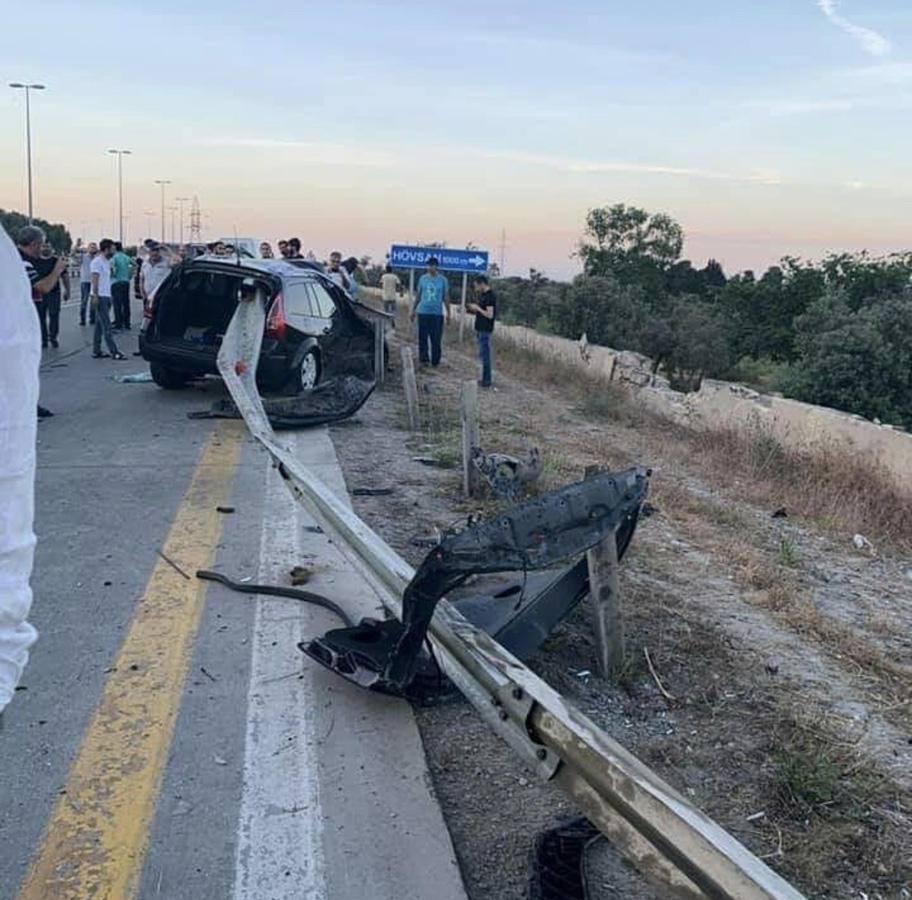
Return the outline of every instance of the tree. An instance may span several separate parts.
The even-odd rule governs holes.
[[[43,229],[48,241],[54,249],[60,252],[68,253],[72,246],[72,239],[68,230],[63,224],[54,224],[39,218],[33,218],[33,224]],[[0,209],[0,224],[15,242],[21,228],[29,224],[27,215],[14,211],[7,211]]]
[[[912,428],[912,299],[906,291],[866,302],[857,310],[852,309],[853,298],[850,291],[843,289],[829,292],[813,304],[796,322],[796,343],[799,355],[798,365],[794,366],[785,387],[789,395],[807,402],[824,405]]]
[[[577,340],[585,332],[590,342],[618,349],[637,349],[639,344],[638,338],[648,320],[649,306],[641,288],[635,286],[623,285],[616,278],[609,276],[579,276],[571,284],[553,310],[552,317],[556,333]]]
[[[586,231],[577,251],[587,275],[612,275],[625,283],[638,281],[648,275],[654,276],[665,271],[679,259],[683,246],[683,230],[676,221],[664,213],[650,214],[645,210],[623,204],[590,209],[586,218]]]

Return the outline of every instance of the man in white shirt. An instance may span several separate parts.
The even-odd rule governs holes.
[[[112,301],[111,276],[111,260],[115,251],[114,241],[105,238],[99,245],[99,252],[92,261],[90,266],[91,278],[91,302],[96,314],[92,356],[97,359],[109,357],[116,360],[127,359],[118,349],[112,334],[110,316]],[[103,337],[110,353],[104,353],[101,348]]]
[[[391,265],[387,264],[384,273],[381,277],[381,281],[382,299],[385,312],[395,314],[398,294],[401,284],[399,277],[394,273]]]
[[[92,261],[98,252],[97,245],[93,242],[82,248],[81,238],[77,240],[76,254],[79,262],[80,272],[80,301],[79,324],[85,326],[88,303],[91,292],[91,277],[90,266]],[[95,318],[95,311],[89,307],[89,324],[94,326]]]
[[[325,273],[339,286],[348,292],[351,287],[351,282],[349,274],[341,264],[342,260],[340,251],[333,251],[330,255],[329,265]]]
[[[157,288],[171,271],[171,266],[164,258],[159,244],[151,244],[149,248],[149,254],[147,259],[144,263],[140,275],[140,290],[144,305],[144,309],[148,308],[148,303]]]

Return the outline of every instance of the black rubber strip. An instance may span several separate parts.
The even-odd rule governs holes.
[[[257,594],[275,596],[298,600],[316,605],[331,611],[343,621],[347,627],[353,627],[355,623],[343,608],[325,596],[301,589],[282,586],[250,584],[237,582],[220,573],[208,570],[198,570],[195,575],[200,579],[218,582],[235,591],[251,594]]]

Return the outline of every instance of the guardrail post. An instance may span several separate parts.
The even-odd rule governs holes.
[[[417,387],[413,358],[410,345],[404,344],[401,348],[401,354],[403,381],[407,410],[408,425],[410,430],[415,431],[420,430],[420,422]]]
[[[375,377],[378,384],[383,384],[385,380],[385,354],[384,350],[386,327],[386,323],[382,320],[378,319],[374,321],[374,365]]]
[[[465,495],[471,497],[476,495],[478,487],[478,479],[479,473],[472,460],[472,450],[480,444],[478,414],[478,386],[475,380],[463,381],[461,401],[462,446],[463,468],[463,488]]]
[[[619,566],[617,551],[616,533],[612,532],[602,543],[587,552],[590,588],[590,600],[596,645],[598,670],[603,677],[616,676],[623,669],[625,650],[624,627],[618,576]],[[598,473],[598,467],[591,466],[586,469],[586,477]]]

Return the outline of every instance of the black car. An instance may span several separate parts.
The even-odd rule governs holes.
[[[308,391],[338,375],[374,378],[374,327],[365,310],[316,266],[293,264],[283,260],[214,258],[202,257],[178,265],[160,285],[146,309],[139,339],[141,355],[149,361],[153,380],[163,388],[182,388],[191,378],[217,373],[217,354],[241,292],[261,289],[266,297],[266,324],[256,381],[263,391],[295,394]]]

